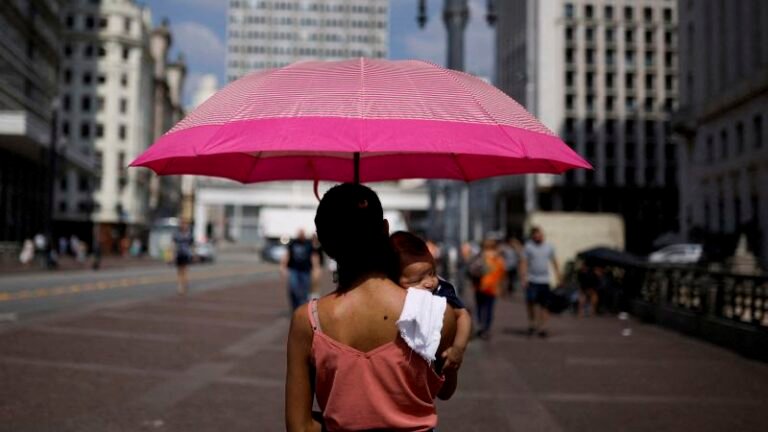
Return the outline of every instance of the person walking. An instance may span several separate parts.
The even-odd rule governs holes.
[[[454,312],[445,306],[445,300],[419,290],[404,290],[388,277],[396,257],[390,244],[388,228],[379,199],[372,190],[359,184],[345,183],[332,188],[322,197],[315,219],[318,237],[326,254],[337,262],[338,284],[335,291],[298,308],[293,315],[288,338],[285,407],[286,430],[290,432],[379,430],[396,431],[430,431],[438,424],[434,398],[447,399],[454,393],[457,382],[456,369],[442,371],[442,360],[439,355],[432,363],[420,355],[402,337],[397,322],[405,313],[409,297],[422,300],[421,305],[426,307],[442,302],[444,312],[434,316],[440,325],[431,327],[427,340],[437,339],[430,353],[432,357],[450,347],[455,335],[456,323]],[[311,412],[315,399],[321,413]],[[411,305],[410,311],[417,313],[423,309]]]
[[[555,250],[552,245],[544,241],[544,233],[538,226],[531,229],[530,239],[525,245],[523,254],[524,262],[521,268],[521,282],[526,288],[526,303],[529,323],[528,334],[532,335],[538,332],[539,337],[548,337],[547,325],[548,317],[548,302],[551,290],[550,285],[550,263],[554,269],[557,286],[561,284],[561,276],[558,263],[555,256]]]
[[[515,291],[518,275],[518,271],[520,264],[520,256],[523,252],[523,246],[517,238],[513,236],[509,236],[500,246],[501,253],[505,261],[506,277],[506,294],[511,298]]]
[[[318,254],[311,240],[308,239],[303,229],[300,228],[295,239],[291,240],[287,246],[287,252],[281,261],[281,273],[284,279],[288,279],[288,292],[292,310],[296,310],[300,306],[308,302],[312,280],[312,268],[319,268],[319,261]]]
[[[185,221],[183,221],[173,239],[175,247],[175,263],[177,270],[177,294],[181,296],[186,295],[189,286],[188,277],[188,266],[192,260],[194,240],[189,228],[189,224]]]
[[[476,312],[478,324],[477,336],[482,339],[486,339],[490,338],[490,330],[492,325],[496,298],[500,293],[502,284],[506,273],[504,259],[500,253],[496,240],[490,239],[483,240],[482,250],[477,258],[479,262],[475,262],[473,266],[482,266],[482,272],[474,271],[480,276],[474,279],[474,283],[476,306]]]

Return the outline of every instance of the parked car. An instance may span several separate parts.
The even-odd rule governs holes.
[[[207,262],[211,263],[215,261],[216,255],[215,248],[212,243],[206,242],[204,243],[199,243],[195,244],[194,249],[194,257],[196,261],[202,263]]]
[[[649,255],[648,260],[651,263],[663,263],[686,264],[691,264],[699,262],[701,260],[703,253],[703,246],[700,244],[675,244],[673,245],[667,246]]]
[[[287,246],[279,242],[270,242],[262,249],[262,259],[265,261],[275,263],[280,263],[283,258],[287,253]]]

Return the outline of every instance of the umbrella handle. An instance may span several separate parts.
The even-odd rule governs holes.
[[[353,156],[354,172],[354,183],[359,185],[360,181],[360,152],[354,152]]]

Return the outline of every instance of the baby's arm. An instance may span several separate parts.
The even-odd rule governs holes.
[[[444,369],[458,369],[461,365],[463,361],[463,356],[471,336],[472,319],[466,308],[454,308],[454,312],[456,317],[456,334],[452,346],[445,350],[442,355],[445,360]]]

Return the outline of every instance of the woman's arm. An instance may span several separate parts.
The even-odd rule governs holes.
[[[320,424],[312,418],[313,393],[310,372],[311,350],[313,334],[308,316],[307,305],[303,305],[296,310],[292,318],[288,339],[285,411],[286,431],[291,432],[319,432],[321,428]]]

